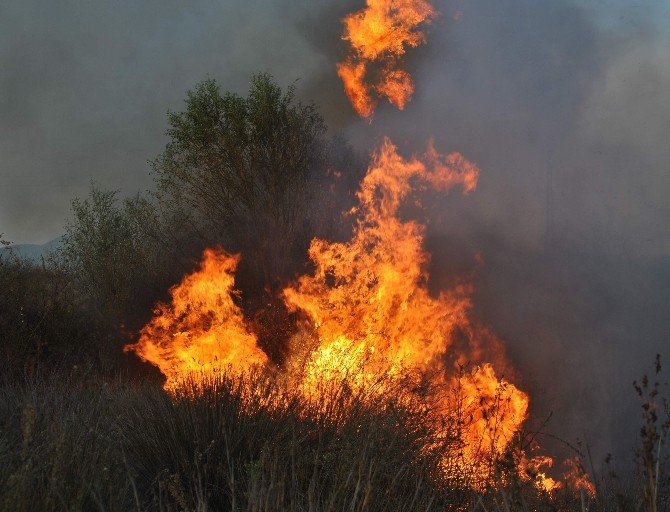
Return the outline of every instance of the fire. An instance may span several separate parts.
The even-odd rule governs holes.
[[[465,194],[475,191],[481,171],[458,153],[440,154],[431,141],[423,155],[405,159],[387,138],[376,152],[357,193],[358,205],[349,212],[356,219],[351,239],[342,243],[313,239],[309,250],[314,272],[299,277],[281,293],[287,308],[302,318],[283,368],[273,367],[235,301],[234,275],[240,257],[218,250],[206,249],[200,267],[170,290],[171,302],[157,305],[154,318],[141,330],[137,343],[125,347],[159,368],[166,378],[165,389],[177,393],[183,380],[196,378],[205,381],[222,372],[242,375],[255,369],[268,370],[277,386],[285,386],[301,400],[328,407],[324,388],[343,387],[382,397],[392,388],[406,390],[407,396],[427,396],[428,422],[437,426],[441,438],[456,439],[458,453],[441,456],[443,472],[482,490],[493,480],[501,482],[496,463],[510,453],[528,415],[529,396],[513,384],[501,341],[471,319],[471,285],[464,281],[436,295],[428,291],[430,255],[424,250],[425,225],[401,215],[403,206],[409,203],[413,194],[428,188],[445,193],[457,187]],[[347,94],[356,111],[364,118],[371,119],[380,96],[402,110],[414,92],[413,80],[400,61],[407,49],[425,43],[425,35],[419,28],[435,19],[436,12],[427,0],[366,0],[366,8],[344,18],[344,39],[350,43],[351,53],[337,66]],[[518,478],[543,492],[552,493],[564,485],[545,475],[554,460],[516,452]],[[595,491],[579,461],[570,461],[564,478],[566,487],[593,495]]]
[[[414,189],[413,182],[424,183],[445,192],[459,185],[466,194],[475,190],[480,170],[459,154],[441,155],[430,142],[423,158],[404,159],[387,139],[376,154],[358,193],[359,206],[355,209],[358,219],[352,239],[344,243],[331,243],[320,240],[313,240],[309,253],[315,267],[314,274],[300,277],[296,284],[283,291],[288,307],[305,313],[317,344],[307,361],[301,381],[303,392],[310,396],[318,396],[318,385],[325,379],[335,379],[365,389],[382,373],[389,384],[395,378],[429,378],[437,396],[433,400],[436,416],[448,414],[459,406],[471,418],[463,434],[464,458],[470,466],[488,462],[505,451],[526,418],[529,397],[513,385],[498,378],[492,365],[482,361],[469,372],[457,378],[447,362],[450,349],[459,335],[464,332],[477,335],[469,319],[471,306],[469,285],[460,285],[433,298],[427,288],[428,275],[426,269],[429,257],[423,248],[424,225],[399,219],[400,208]],[[450,388],[458,388],[458,405],[452,394],[442,392]],[[473,359],[479,355],[474,351],[469,354],[458,354],[460,359]],[[374,388],[384,393],[384,385]]]
[[[554,462],[552,458],[545,456],[536,456],[528,459],[525,455],[521,457],[520,464],[521,473],[527,480],[531,481],[538,490],[546,493],[550,493],[561,488],[561,482],[557,482],[546,474],[545,468],[551,468]]]
[[[346,61],[338,64],[338,75],[342,78],[347,96],[360,116],[366,118],[370,118],[374,112],[375,102],[372,97],[369,86],[365,83],[366,65],[361,62],[355,63],[350,61]]]
[[[461,380],[461,394],[465,403],[465,409],[471,418],[465,438],[464,453],[466,460],[472,463],[481,459],[487,462],[493,457],[503,454],[518,432],[522,424],[526,418],[529,400],[527,395],[508,382],[498,379],[493,368],[486,364],[475,369],[472,373]]]
[[[579,457],[575,457],[571,459],[567,459],[564,463],[566,470],[564,473],[563,478],[567,488],[577,493],[583,493],[592,499],[596,494],[596,488],[585,470]]]
[[[345,91],[355,109],[361,117],[369,119],[374,112],[377,101],[374,94],[388,99],[390,103],[402,110],[413,95],[414,87],[411,77],[408,72],[402,69],[401,58],[408,48],[416,47],[425,42],[425,34],[419,27],[432,21],[438,14],[427,0],[367,0],[365,8],[344,18],[344,33],[342,38],[350,43],[350,52],[344,62],[338,64],[338,74],[344,83]]]
[[[415,222],[402,222],[397,215],[402,202],[411,191],[410,179],[415,178],[431,183],[436,188],[446,190],[460,184],[467,193],[475,188],[478,169],[458,155],[441,156],[429,145],[425,163],[417,158],[407,161],[398,155],[395,147],[388,140],[383,143],[359,190],[358,223],[352,240],[346,243],[331,243],[314,239],[310,249],[310,256],[316,267],[315,275],[301,277],[296,286],[285,290],[284,295],[289,307],[305,312],[313,323],[322,347],[330,343],[363,343],[373,353],[371,365],[397,373],[404,367],[427,370],[439,364],[440,357],[448,348],[453,331],[466,322],[470,301],[462,288],[431,298],[425,285],[428,277],[425,270],[428,257],[422,248],[423,226]]]
[[[428,186],[443,193],[459,186],[466,195],[476,188],[480,169],[457,153],[442,155],[430,142],[423,157],[403,158],[387,139],[376,153],[357,194],[359,205],[351,212],[357,219],[351,240],[342,243],[313,239],[309,253],[315,268],[313,274],[302,276],[282,293],[287,306],[304,317],[300,338],[306,350],[293,350],[284,371],[298,394],[318,402],[322,383],[342,383],[360,391],[368,391],[376,381],[375,393],[384,393],[388,386],[409,380],[415,384],[428,381],[435,422],[457,410],[470,419],[462,430],[463,460],[471,467],[482,468],[504,452],[526,418],[529,397],[511,383],[498,377],[493,365],[482,359],[486,351],[480,347],[490,338],[472,339],[467,350],[452,354],[456,340],[464,335],[475,338],[486,331],[475,328],[470,320],[471,286],[462,283],[433,297],[427,289],[429,256],[423,248],[424,226],[415,221],[400,219],[400,210],[415,190]],[[242,374],[257,366],[268,367],[269,362],[234,301],[234,272],[240,257],[206,249],[201,266],[171,290],[171,303],[158,305],[153,320],[142,329],[138,342],[126,348],[158,367],[167,378],[166,389],[173,390],[185,379],[194,375],[206,378],[224,370]],[[458,373],[451,360],[474,362],[470,371]]]
[[[256,336],[247,329],[240,309],[233,301],[234,274],[240,256],[232,256],[220,250],[206,249],[202,264],[198,270],[184,278],[182,282],[170,290],[171,304],[158,304],[154,318],[141,330],[138,342],[126,347],[126,351],[133,350],[144,360],[157,366],[167,379],[165,387],[170,390],[190,374],[210,375],[225,371],[243,372],[256,365],[265,365],[269,359],[257,345]]]

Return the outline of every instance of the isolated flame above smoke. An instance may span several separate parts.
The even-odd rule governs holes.
[[[338,74],[343,81],[346,93],[358,114],[365,118],[370,118],[374,112],[377,102],[377,97],[386,97],[390,103],[402,110],[413,95],[414,87],[411,77],[402,65],[402,58],[408,48],[415,47],[425,42],[425,35],[419,27],[432,21],[437,14],[431,4],[425,0],[367,0],[365,8],[344,18],[343,22],[345,27],[342,38],[350,43],[350,52],[344,61],[338,64]]]

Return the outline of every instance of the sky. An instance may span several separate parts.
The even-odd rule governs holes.
[[[619,399],[668,343],[670,290],[670,85],[670,2],[605,0],[435,0],[440,16],[429,29],[427,45],[411,52],[406,63],[416,82],[415,97],[403,112],[381,104],[371,125],[355,118],[336,75],[335,62],[343,56],[340,17],[361,6],[361,1],[308,0],[78,1],[53,2],[28,0],[0,4],[0,233],[15,243],[43,243],[63,234],[72,198],[86,195],[92,181],[128,196],[151,187],[148,162],[165,147],[166,110],[181,108],[186,91],[205,78],[215,78],[224,89],[245,93],[252,72],[269,71],[283,86],[296,82],[299,98],[319,105],[333,134],[341,135],[367,153],[387,134],[406,154],[421,150],[431,137],[440,151],[460,151],[483,170],[477,192],[468,198],[446,197],[437,203],[427,242],[433,254],[434,287],[448,282],[456,269],[470,272],[476,253],[484,260],[476,282],[476,313],[508,342],[510,354],[537,398],[537,414],[560,413],[562,424],[556,427],[561,435],[590,439],[603,453],[635,430],[621,427],[636,405]]]
[[[473,144],[479,148],[469,154],[484,166],[495,158],[497,166],[514,165],[520,176],[508,176],[507,186],[537,199],[491,209],[488,215],[509,227],[515,216],[532,211],[539,224],[518,229],[541,231],[545,205],[541,182],[547,172],[542,161],[533,177],[526,170],[533,159],[548,160],[556,136],[568,129],[586,147],[559,149],[593,165],[587,174],[602,173],[573,199],[594,209],[573,213],[590,218],[581,236],[615,236],[625,227],[633,249],[664,253],[670,250],[670,229],[658,220],[669,213],[664,194],[670,185],[667,175],[668,153],[664,140],[670,118],[669,85],[668,7],[659,1],[625,3],[614,0],[578,3],[558,0],[552,2],[456,0],[437,4],[442,16],[431,30],[429,44],[411,64],[418,86],[415,102],[403,113],[382,107],[372,130],[352,117],[333,67],[342,51],[339,18],[358,4],[353,2],[258,0],[250,2],[179,1],[117,2],[41,2],[30,0],[0,6],[0,232],[16,243],[43,243],[63,233],[72,197],[85,195],[92,181],[128,194],[152,186],[146,161],[156,156],[165,144],[166,110],[179,108],[186,91],[205,77],[214,77],[227,89],[243,92],[253,71],[270,71],[283,85],[298,80],[300,95],[321,105],[332,130],[349,136],[366,148],[389,130],[414,143],[431,137],[465,153]],[[615,145],[628,146],[631,161],[613,173],[604,158],[594,163],[593,154]],[[524,138],[525,150],[510,158],[506,141],[499,140],[500,134]],[[578,162],[570,162],[570,172],[583,172]],[[528,154],[543,145],[543,154]],[[411,123],[427,116],[430,122]]]

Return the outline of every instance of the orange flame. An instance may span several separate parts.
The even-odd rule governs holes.
[[[267,355],[256,345],[256,336],[247,330],[241,311],[233,300],[234,273],[240,256],[232,256],[220,250],[206,249],[202,264],[198,270],[184,278],[182,282],[170,290],[171,304],[158,304],[153,320],[141,330],[138,342],[125,347],[126,351],[133,350],[144,360],[157,366],[166,377],[166,389],[174,388],[184,378],[193,373],[212,374],[223,371],[243,372],[256,365],[267,364]]]
[[[302,328],[296,336],[283,373],[282,385],[289,385],[300,398],[319,403],[323,383],[340,383],[356,390],[382,394],[396,382],[428,385],[430,421],[447,430],[450,418],[457,417],[458,453],[454,460],[442,459],[445,475],[469,469],[473,475],[460,479],[477,488],[496,476],[495,461],[506,452],[528,416],[529,396],[495,372],[507,369],[501,342],[486,330],[470,322],[471,286],[463,282],[435,296],[429,292],[427,266],[430,257],[423,248],[425,227],[416,221],[400,219],[400,209],[412,193],[427,186],[445,193],[459,185],[465,195],[476,189],[480,170],[458,153],[443,155],[430,142],[423,157],[403,158],[387,138],[376,153],[357,194],[359,205],[350,212],[357,216],[352,238],[344,243],[313,239],[309,251],[315,272],[300,277],[282,292],[287,308],[302,315]],[[235,302],[234,275],[240,257],[207,248],[200,267],[170,290],[171,303],[157,305],[154,318],[142,329],[137,343],[124,347],[159,368],[166,378],[165,389],[176,393],[184,380],[199,377],[205,381],[223,371],[241,375],[257,367],[267,368],[270,363]],[[344,37],[352,51],[337,67],[348,97],[359,115],[370,120],[381,96],[401,110],[412,97],[415,85],[400,61],[407,50],[426,42],[420,26],[431,22],[438,15],[428,0],[367,0],[365,8],[344,18]],[[563,484],[548,477],[543,469],[552,467],[553,459],[520,453],[517,477],[532,484],[540,491],[551,493],[563,486],[593,496],[596,490],[578,460],[568,462]],[[467,371],[462,370],[467,361],[475,364]],[[467,347],[462,346],[463,335],[467,338]]]
[[[596,487],[590,479],[582,464],[580,457],[565,460],[564,464],[566,468],[563,478],[567,488],[573,492],[586,494],[590,498],[594,498],[596,495]]]
[[[319,385],[325,378],[344,381],[365,390],[380,373],[391,379],[414,375],[431,378],[434,390],[459,387],[458,405],[449,393],[435,398],[435,415],[448,414],[458,406],[471,418],[463,435],[464,458],[469,465],[477,464],[503,453],[527,416],[528,396],[509,383],[499,380],[491,364],[484,364],[457,378],[448,378],[447,355],[456,337],[463,331],[473,332],[468,316],[471,305],[468,286],[460,286],[432,297],[428,291],[426,265],[429,258],[423,248],[424,227],[416,222],[401,220],[398,215],[401,206],[413,189],[413,182],[425,182],[437,190],[446,191],[459,185],[466,194],[476,189],[479,169],[459,154],[441,155],[430,143],[424,158],[405,160],[389,140],[384,140],[358,191],[358,220],[352,239],[345,243],[311,242],[310,255],[315,267],[314,275],[300,277],[296,285],[283,291],[289,308],[305,312],[318,343],[307,361],[301,381],[303,392],[317,398]],[[378,392],[383,392],[385,387],[377,385]]]
[[[460,382],[462,399],[466,400],[465,409],[471,417],[468,430],[465,434],[463,451],[466,460],[470,463],[482,462],[487,463],[493,458],[504,453],[507,447],[512,441],[526,418],[529,401],[528,395],[521,391],[511,384],[503,380],[498,380],[491,365],[485,364],[474,371]]]
[[[361,117],[370,118],[374,112],[376,101],[372,98],[370,88],[365,81],[366,65],[362,62],[354,62],[349,60],[338,64],[338,74],[344,82],[345,92],[355,109]]]
[[[382,374],[389,384],[408,377],[431,382],[435,419],[459,409],[471,419],[463,433],[463,459],[472,467],[503,453],[527,416],[528,396],[513,385],[498,378],[492,365],[483,361],[481,345],[491,338],[472,341],[472,353],[457,353],[458,360],[474,359],[477,364],[471,371],[455,376],[447,360],[456,339],[463,334],[478,336],[469,319],[471,286],[461,284],[434,297],[427,290],[429,255],[423,249],[424,225],[399,218],[400,207],[420,184],[445,192],[459,185],[465,194],[475,190],[480,170],[458,153],[443,156],[430,143],[423,158],[404,159],[387,139],[376,153],[358,192],[357,223],[350,241],[337,244],[315,239],[308,251],[316,271],[301,277],[283,293],[288,308],[302,313],[305,319],[302,335],[308,348],[306,357],[295,350],[290,356],[286,371],[297,392],[306,398],[318,400],[323,382],[344,382],[362,392]],[[206,378],[227,368],[241,375],[255,366],[268,366],[268,359],[243,321],[242,312],[233,300],[234,272],[239,258],[220,251],[205,250],[203,265],[171,290],[171,305],[159,304],[154,319],[142,329],[139,341],[126,349],[136,351],[141,358],[157,366],[167,378],[166,389],[174,390],[181,380],[197,374]],[[376,387],[376,393],[384,393],[383,385]],[[456,395],[443,390],[459,388]]]
[[[554,462],[552,458],[545,456],[537,456],[529,458],[524,455],[521,459],[519,464],[520,468],[520,473],[523,479],[531,481],[538,490],[547,493],[551,493],[561,488],[561,483],[546,475],[546,468],[551,468]]]
[[[476,187],[478,169],[457,154],[442,157],[429,145],[425,163],[417,159],[407,161],[398,155],[395,147],[386,139],[358,192],[360,218],[352,240],[346,243],[330,243],[315,239],[310,249],[310,256],[316,267],[315,275],[300,277],[296,287],[287,288],[284,293],[288,306],[305,312],[314,324],[323,348],[330,344],[365,344],[366,350],[379,354],[372,358],[382,370],[398,372],[405,367],[427,370],[436,365],[449,346],[452,334],[457,327],[467,322],[466,314],[471,304],[463,289],[458,289],[434,299],[429,294],[425,283],[428,277],[425,268],[428,258],[422,247],[423,227],[415,222],[403,222],[397,216],[402,200],[411,192],[410,178],[419,178],[432,184],[436,188],[446,190],[460,183],[467,193]]]
[[[344,33],[342,38],[350,43],[351,52],[344,62],[338,64],[338,74],[344,83],[345,91],[355,109],[361,117],[369,119],[375,111],[376,103],[373,93],[386,98],[401,111],[414,93],[414,87],[410,75],[402,69],[400,60],[408,48],[416,47],[425,42],[425,34],[419,29],[420,25],[430,23],[438,14],[427,0],[367,0],[365,8],[344,18]],[[375,64],[381,69],[373,69]]]

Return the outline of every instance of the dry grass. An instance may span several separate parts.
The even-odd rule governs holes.
[[[227,510],[250,511],[293,510],[299,511],[354,510],[384,511],[443,510],[456,495],[438,492],[433,477],[437,462],[430,452],[419,454],[428,434],[420,428],[401,428],[415,412],[379,403],[372,407],[356,396],[331,395],[328,407],[322,411],[280,391],[269,379],[256,375],[253,385],[225,379],[196,392],[185,392],[172,398],[154,385],[129,384],[97,385],[57,381],[23,386],[6,386],[0,390],[0,474],[2,510]]]
[[[172,397],[153,384],[121,381],[106,384],[84,379],[47,378],[38,383],[0,386],[0,511],[79,510],[121,511],[140,510],[175,511],[382,511],[539,511],[580,510],[603,511],[644,510],[634,491],[615,487],[613,478],[600,482],[596,501],[575,493],[559,493],[550,498],[507,476],[504,487],[492,480],[489,492],[475,492],[462,486],[457,475],[447,478],[439,468],[445,457],[457,457],[456,437],[437,436],[423,416],[425,408],[393,394],[360,396],[341,386],[333,387],[319,404],[310,404],[285,391],[268,375],[253,375],[242,380],[222,378],[203,387],[191,386]],[[498,461],[501,476],[506,461]]]

